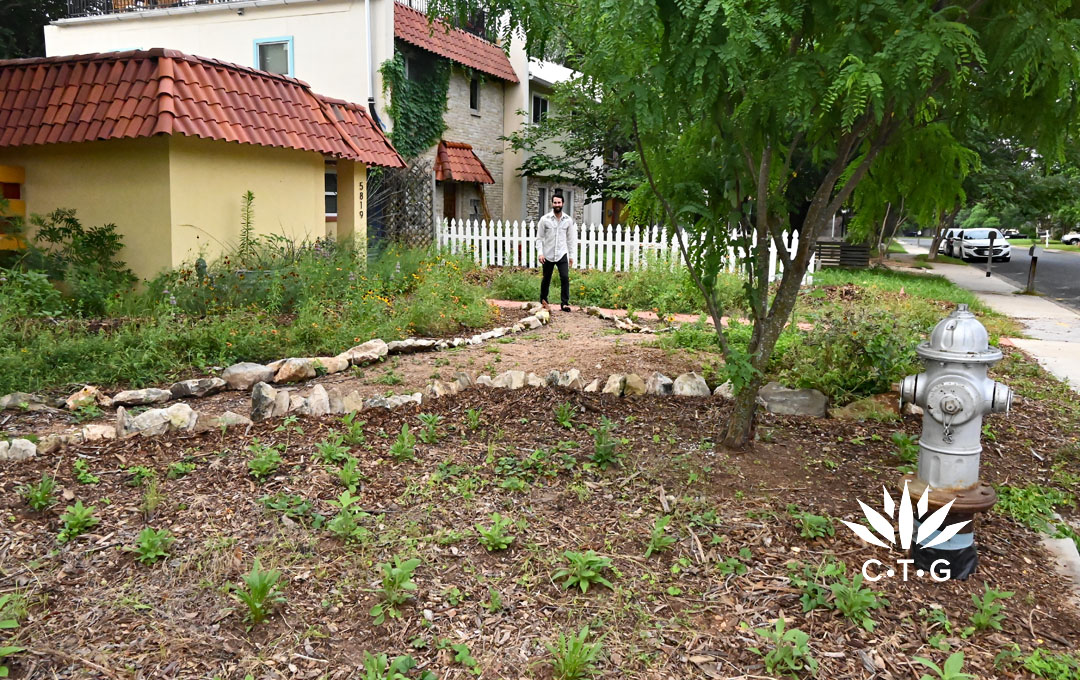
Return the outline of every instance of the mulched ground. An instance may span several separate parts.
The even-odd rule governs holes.
[[[314,530],[312,513],[291,519],[260,504],[262,496],[289,493],[311,501],[312,512],[331,517],[343,485],[316,457],[316,444],[343,427],[338,417],[260,424],[251,431],[139,439],[82,447],[7,468],[0,483],[0,592],[25,594],[30,615],[16,632],[25,651],[8,660],[14,678],[352,678],[360,675],[363,652],[411,655],[442,679],[473,676],[448,645],[466,644],[482,678],[551,678],[551,656],[544,645],[587,624],[603,645],[603,678],[747,678],[768,676],[752,648],[765,642],[751,631],[783,618],[808,634],[821,678],[919,678],[915,656],[944,660],[926,641],[942,628],[920,611],[941,606],[955,627],[945,642],[966,654],[965,670],[980,678],[1028,677],[1012,668],[995,669],[994,656],[1011,643],[1060,652],[1080,647],[1080,613],[1066,598],[1035,533],[993,513],[979,521],[980,573],[966,582],[884,579],[871,587],[890,604],[871,613],[878,626],[870,633],[829,609],[803,613],[787,564],[797,561],[815,565],[831,555],[856,574],[865,560],[904,557],[866,546],[835,520],[835,537],[805,540],[786,506],[853,521],[861,517],[856,497],[878,507],[883,484],[893,491],[900,476],[891,432],[918,433],[918,418],[891,424],[762,416],[755,447],[741,453],[717,447],[729,406],[719,399],[614,398],[559,390],[526,389],[515,392],[475,389],[422,407],[443,417],[438,444],[418,444],[415,462],[394,462],[386,452],[404,422],[419,430],[418,408],[364,412],[366,445],[351,447],[366,478],[357,492],[371,537],[347,546],[324,529]],[[1054,464],[1080,474],[1075,411],[1059,400],[1020,398],[1009,416],[989,420],[996,437],[984,453],[984,478],[992,482],[1046,482]],[[254,559],[282,571],[287,601],[268,621],[248,631],[226,587],[248,570]],[[372,622],[382,564],[396,557],[418,558],[416,599],[379,627]],[[565,552],[591,550],[613,560],[607,575],[614,587],[569,592],[553,579]],[[959,637],[985,584],[1016,593],[1006,603],[1002,630]],[[171,529],[177,539],[167,560],[148,568],[125,550],[145,526]],[[67,545],[56,543],[63,506],[76,499],[95,505],[102,524]],[[45,473],[56,476],[66,501],[40,514],[27,509],[15,490]],[[588,463],[601,415],[614,421],[624,457],[620,466],[602,470]],[[261,485],[247,473],[248,447],[256,439],[286,447],[280,472]],[[508,551],[488,553],[472,528],[496,511],[518,522]],[[163,498],[149,519],[143,509],[145,489],[131,486],[128,466],[156,469]],[[1058,393],[1042,373],[1017,358],[1007,365],[1029,394]],[[647,559],[643,557],[655,519],[671,514],[668,532],[679,541]],[[72,461],[85,459],[101,483],[82,486],[72,478]],[[576,407],[572,429],[557,425],[552,409],[565,401]],[[164,478],[170,462],[196,462],[196,469],[180,479]],[[478,428],[467,428],[467,408],[480,410]]]

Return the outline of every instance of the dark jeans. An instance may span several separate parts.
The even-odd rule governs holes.
[[[559,270],[561,289],[561,305],[566,307],[569,303],[569,273],[568,256],[564,255],[561,259],[555,262],[548,260],[542,264],[542,270],[543,274],[541,283],[540,298],[542,302],[547,302],[549,293],[550,285],[553,269],[557,266]]]

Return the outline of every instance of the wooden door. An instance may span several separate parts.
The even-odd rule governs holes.
[[[450,220],[458,219],[457,208],[457,187],[456,183],[450,182],[446,182],[443,189],[444,193],[444,197],[443,214],[445,219]]]

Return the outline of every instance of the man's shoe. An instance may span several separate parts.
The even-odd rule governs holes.
[[[561,311],[566,312],[570,312],[572,311],[570,306],[568,305],[562,305],[561,307]]]

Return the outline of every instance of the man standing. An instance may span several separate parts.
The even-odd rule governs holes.
[[[572,254],[576,248],[576,225],[571,217],[563,213],[563,196],[554,194],[551,199],[551,210],[539,220],[536,246],[543,272],[540,295],[540,300],[544,309],[549,309],[548,296],[553,269],[557,266],[559,270],[561,287],[561,310],[565,312],[571,311],[569,304],[569,267],[573,266]]]

